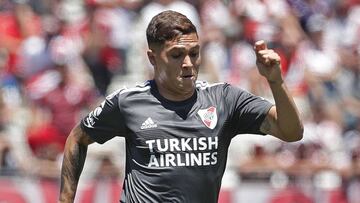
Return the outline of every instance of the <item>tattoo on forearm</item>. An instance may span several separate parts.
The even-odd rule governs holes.
[[[71,198],[74,198],[79,178],[83,168],[86,156],[87,150],[87,145],[83,145],[77,143],[77,144],[73,145],[72,148],[68,149],[64,152],[64,157],[62,165],[61,176],[61,180],[60,193],[64,195],[65,194],[71,195],[70,199]],[[65,201],[64,197],[70,198],[66,196],[60,196],[60,201],[64,200]],[[75,133],[83,133],[80,129]]]

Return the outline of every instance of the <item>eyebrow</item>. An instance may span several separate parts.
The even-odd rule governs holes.
[[[185,50],[185,47],[180,45],[176,45],[174,46],[170,49],[169,50],[169,51],[180,50]],[[198,44],[190,48],[190,50],[199,49],[200,49],[200,45]]]

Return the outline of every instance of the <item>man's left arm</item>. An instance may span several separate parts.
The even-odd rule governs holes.
[[[271,49],[267,49],[266,43],[263,41],[257,41],[254,48],[256,53],[257,59],[257,66],[260,74],[266,78],[268,82],[272,92],[275,102],[275,106],[271,107],[266,117],[261,125],[260,129],[262,133],[270,134],[284,141],[290,142],[295,141],[302,139],[303,133],[303,126],[297,109],[292,97],[288,91],[281,75],[280,62],[280,58],[278,54]]]

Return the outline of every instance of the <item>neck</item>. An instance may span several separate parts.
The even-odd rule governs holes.
[[[172,101],[183,101],[188,99],[192,97],[195,91],[195,89],[193,89],[189,91],[176,91],[166,87],[167,86],[163,84],[159,81],[155,79],[154,80],[158,90],[159,94],[166,99]]]

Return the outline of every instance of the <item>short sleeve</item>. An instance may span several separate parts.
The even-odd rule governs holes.
[[[273,104],[261,97],[252,94],[246,91],[239,88],[234,87],[230,85],[226,85],[224,93],[225,93],[225,99],[227,104],[230,109],[230,120],[231,124],[234,128],[234,136],[238,134],[265,134],[260,131],[260,127],[268,112],[273,105]]]
[[[96,142],[102,144],[116,136],[124,136],[126,128],[124,123],[124,119],[121,113],[119,105],[119,95],[117,91],[107,97],[101,104],[92,111],[84,118],[83,118],[80,127]]]

